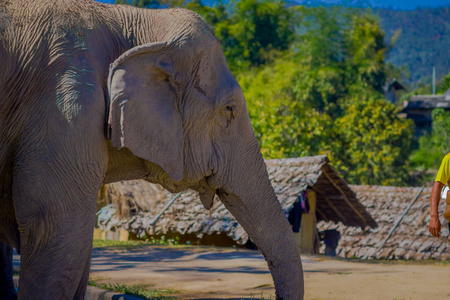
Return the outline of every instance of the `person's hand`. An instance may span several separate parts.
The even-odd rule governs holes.
[[[440,237],[441,228],[441,224],[438,216],[436,215],[431,215],[429,225],[429,231],[432,235],[436,237]]]

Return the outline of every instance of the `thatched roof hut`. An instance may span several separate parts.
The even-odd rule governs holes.
[[[350,185],[351,189],[355,192],[357,197],[375,219],[379,226],[374,229],[365,230],[340,224],[335,224],[323,221],[318,223],[319,230],[336,229],[341,233],[341,239],[336,252],[340,257],[370,259],[426,259],[430,258],[443,260],[450,259],[450,246],[447,242],[449,233],[446,220],[442,217],[442,234],[440,238],[433,237],[428,231],[430,200],[431,188],[424,188],[422,192],[420,187],[361,186]],[[387,239],[395,225],[403,214],[405,214],[398,226],[392,233],[391,237]],[[441,201],[439,211],[443,212],[445,208],[445,201]]]
[[[377,224],[359,201],[354,193],[343,178],[335,171],[329,163],[327,156],[322,155],[318,156],[284,159],[267,160],[266,163],[270,179],[284,210],[289,211],[300,192],[308,188],[312,189],[316,193],[317,205],[317,220],[340,222],[349,226],[356,226],[364,228],[367,226],[375,228]]]
[[[199,239],[205,235],[224,234],[233,239],[237,244],[242,245],[248,241],[248,235],[216,196],[214,205],[210,211],[205,210],[198,197],[197,193],[193,191],[183,192],[180,196],[162,215],[152,226],[152,221],[174,195],[170,194],[161,187],[144,181],[129,181],[107,185],[102,192],[102,198],[114,203],[125,217],[121,218],[115,215],[99,220],[99,225],[102,230],[119,229],[125,229],[141,237],[148,235],[158,235],[170,233],[177,233],[181,235],[194,235]],[[351,190],[347,184],[330,165],[327,156],[320,156],[286,159],[268,160],[266,163],[270,179],[283,209],[287,215],[292,208],[299,194],[309,188],[316,192],[316,214],[317,220],[340,222],[348,226],[358,226],[362,228],[377,227],[376,223],[356,197],[355,193]]]

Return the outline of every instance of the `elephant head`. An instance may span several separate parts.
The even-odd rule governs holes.
[[[271,186],[262,156],[250,122],[242,90],[228,68],[219,43],[204,24],[199,32],[200,25],[193,26],[197,31],[182,29],[178,37],[149,43],[132,48],[120,56],[110,67],[108,89],[110,99],[109,126],[108,134],[114,148],[127,148],[136,156],[145,160],[149,170],[147,180],[160,183],[171,191],[176,191],[191,188],[199,192],[201,200],[206,209],[211,208],[216,194],[241,224],[264,255],[271,271],[277,291],[277,299],[303,299],[303,276],[300,256],[290,227]]]

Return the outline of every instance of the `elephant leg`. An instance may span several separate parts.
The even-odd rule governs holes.
[[[90,251],[85,263],[85,267],[81,277],[80,282],[77,289],[75,294],[74,299],[84,299],[84,297],[86,290],[89,277],[91,263],[92,249],[92,238],[89,243],[89,247]],[[91,236],[93,239],[93,230]]]
[[[4,243],[0,242],[0,299],[10,300],[17,299],[17,296],[13,280],[13,266],[12,262],[13,254],[13,248]]]
[[[62,172],[58,172],[58,167],[47,163],[51,167],[39,166],[36,172],[22,172],[18,171],[14,174],[13,199],[20,233],[21,251],[21,266],[18,295],[18,299],[83,299],[87,283],[89,272],[95,216],[97,193],[100,183],[93,174],[85,173],[83,178],[75,176],[75,172],[66,169]]]
[[[93,210],[88,216],[75,212],[62,215],[60,211],[47,211],[45,215],[28,219],[30,224],[34,224],[22,229],[21,237],[24,241],[21,245],[21,266],[18,295],[18,299],[83,299],[89,275],[90,262],[92,250],[92,243],[95,215]],[[95,198],[91,201],[96,203]]]

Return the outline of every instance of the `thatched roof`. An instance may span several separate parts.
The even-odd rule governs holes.
[[[332,229],[336,228],[342,235],[337,250],[339,256],[349,258],[353,257],[367,259],[401,259],[425,259],[429,258],[442,259],[450,259],[450,244],[447,244],[448,232],[447,221],[442,217],[442,234],[440,238],[433,237],[428,231],[430,200],[431,188],[424,188],[417,200],[404,217],[389,239],[383,244],[397,221],[406,211],[422,188],[416,187],[363,186],[350,185],[350,188],[354,191],[361,202],[378,223],[378,228],[364,231],[358,228],[350,227],[343,224],[335,224],[323,221],[318,223],[319,230]],[[445,208],[445,201],[442,199],[439,211],[443,212]]]
[[[395,90],[406,90],[406,88],[401,84],[400,84],[395,78],[391,80],[386,82],[383,88],[385,92],[391,90],[392,87]]]
[[[349,187],[345,180],[335,171],[329,163],[327,156],[321,155],[319,156],[270,160],[266,161],[269,176],[276,193],[282,205],[283,209],[287,210],[291,208],[300,192],[304,190],[308,187],[312,189],[316,192],[317,206],[317,220],[340,222],[349,226],[369,227],[377,227],[376,223],[363,206],[358,200],[355,194]]]
[[[160,187],[143,181],[130,181],[111,184],[105,187],[103,195],[118,206],[126,202],[128,207],[133,207],[129,217],[121,220],[117,215],[99,221],[101,229],[121,228],[134,232],[139,236],[160,234],[164,234],[170,231],[182,234],[194,234],[200,238],[205,234],[224,233],[231,237],[239,244],[245,244],[249,238],[246,233],[216,196],[214,207],[209,211],[205,210],[198,197],[197,193],[192,191],[183,192],[154,225],[150,224],[155,217],[171,199],[174,196]],[[287,159],[269,160],[266,163],[270,179],[283,209],[287,215],[300,193],[308,188],[316,190],[317,208],[317,219],[336,222],[340,222],[349,226],[376,227],[376,223],[359,202],[354,193],[347,184],[329,164],[328,158],[324,155],[320,156]]]

